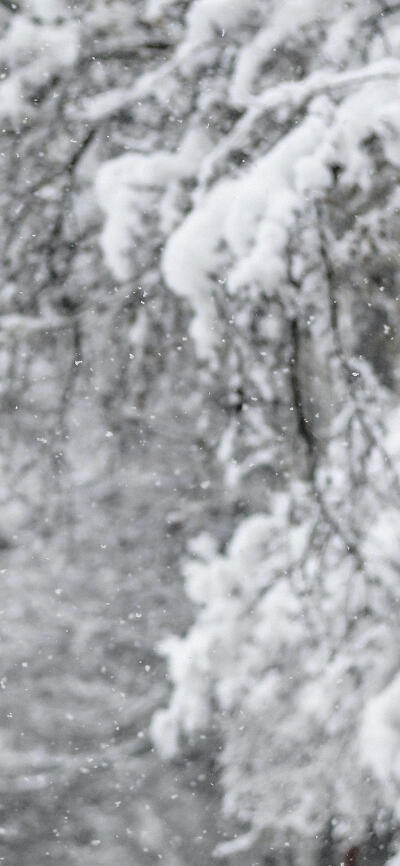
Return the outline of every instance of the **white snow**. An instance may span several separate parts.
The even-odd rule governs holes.
[[[370,767],[385,786],[393,786],[398,789],[396,814],[400,818],[400,674],[397,674],[386,687],[375,697],[368,702],[364,710],[360,733],[360,747],[362,759]]]
[[[72,21],[59,26],[48,24],[39,24],[17,15],[13,20],[7,34],[7,39],[2,41],[0,48],[0,61],[10,69],[8,78],[0,83],[0,115],[16,119],[27,109],[24,99],[24,87],[25,83],[42,85],[51,78],[52,74],[72,65],[76,59],[78,51],[78,29]]]
[[[217,27],[222,35],[229,31],[232,27],[237,27],[249,14],[253,5],[250,0],[195,0],[189,8],[187,19],[187,29],[184,44],[186,51],[189,46],[193,47],[212,38]]]
[[[194,129],[189,132],[176,153],[161,151],[152,154],[127,154],[104,163],[101,167],[96,179],[96,193],[98,201],[106,216],[105,224],[101,240],[103,252],[108,266],[119,280],[127,280],[132,272],[132,237],[141,231],[142,209],[146,207],[145,189],[159,188],[160,196],[170,183],[188,178],[195,174],[204,154],[210,147],[208,136],[201,130]]]

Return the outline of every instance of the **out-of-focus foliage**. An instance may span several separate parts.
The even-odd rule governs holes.
[[[160,285],[159,242],[150,213],[134,275],[121,282],[108,270],[99,244],[104,219],[98,203],[97,176],[104,161],[139,145],[153,151],[174,125],[145,106],[135,115],[127,107],[96,120],[90,108],[97,98],[108,98],[168,60],[183,27],[177,10],[171,10],[168,26],[148,20],[146,4],[126,2],[33,2],[0,3],[1,224],[2,276],[0,291],[1,442],[0,471],[0,551],[1,705],[0,861],[12,866],[51,862],[61,866],[116,863],[120,866],[164,862],[172,866],[202,862],[209,857],[218,831],[212,756],[197,754],[175,767],[160,762],[148,733],[149,718],[167,696],[166,670],[155,648],[173,624],[183,632],[191,616],[175,567],[188,536],[219,521],[221,537],[229,535],[231,505],[222,503],[217,486],[205,484],[208,455],[195,426],[201,407],[193,349],[186,338],[188,310]]]

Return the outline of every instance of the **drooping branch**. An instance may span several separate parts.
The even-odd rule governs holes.
[[[306,417],[304,409],[304,402],[301,384],[300,357],[300,332],[298,318],[293,318],[290,322],[290,331],[292,343],[292,356],[290,360],[290,374],[294,408],[296,419],[298,432],[301,438],[304,442],[309,456],[309,473],[311,478],[314,472],[316,461],[316,438],[313,431],[310,419]]]

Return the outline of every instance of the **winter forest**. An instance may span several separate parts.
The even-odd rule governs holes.
[[[400,866],[400,4],[394,0],[0,0],[0,236],[2,275],[0,288],[0,862],[8,866],[332,866]]]

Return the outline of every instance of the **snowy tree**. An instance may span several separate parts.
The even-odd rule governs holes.
[[[229,3],[200,0],[191,6],[175,66],[194,76],[192,90],[200,120],[205,102],[211,117],[210,67],[230,121],[197,168],[191,207],[167,242],[161,263],[171,289],[189,300],[193,313],[191,332],[210,393],[224,396],[227,424],[217,450],[228,486],[244,499],[247,512],[264,511],[240,523],[225,553],[202,547],[186,570],[189,596],[200,606],[197,620],[185,639],[165,644],[174,689],[169,709],[154,719],[155,738],[165,754],[176,754],[183,734],[191,741],[219,729],[225,809],[249,829],[239,840],[218,849],[224,856],[259,842],[265,848],[288,845],[301,852],[300,843],[320,839],[330,825],[343,848],[360,843],[373,826],[378,833],[397,826],[399,801],[397,693],[399,661],[398,562],[399,472],[398,417],[398,193],[399,8],[396,4],[354,2],[329,4],[251,3]],[[248,479],[262,477],[262,489]],[[384,740],[379,751],[372,744]]]
[[[0,349],[2,418],[0,475],[3,641],[1,688],[5,709],[0,729],[6,766],[1,797],[6,854],[21,866],[50,857],[58,864],[144,863],[162,857],[171,866],[204,861],[203,813],[180,805],[178,775],[209,797],[203,766],[219,757],[225,810],[241,835],[216,849],[227,860],[248,848],[263,857],[289,851],[300,863],[313,858],[323,836],[334,834],[342,851],[399,824],[398,712],[399,652],[398,594],[399,422],[398,308],[400,8],[390,0],[309,0],[80,0],[0,0],[2,259]],[[188,536],[193,536],[184,569],[188,594],[199,612],[186,637],[164,642],[173,688],[170,706],[154,718],[154,736],[165,756],[190,755],[190,763],[160,771],[147,731],[149,716],[166,699],[165,680],[152,644],[170,630],[169,615],[180,634],[188,623],[188,605],[181,595],[176,565]],[[194,850],[184,833],[201,822],[200,845]]]

